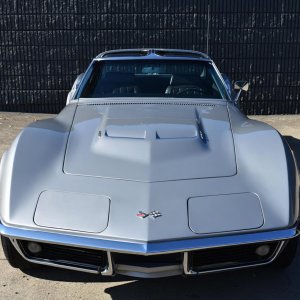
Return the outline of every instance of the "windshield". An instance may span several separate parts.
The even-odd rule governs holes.
[[[138,60],[109,60],[107,61],[95,61],[93,65],[88,79],[79,93],[79,97],[87,98],[118,97],[160,97],[183,98],[206,98],[219,99],[226,98],[226,93],[224,87],[212,65],[208,62],[191,60]]]

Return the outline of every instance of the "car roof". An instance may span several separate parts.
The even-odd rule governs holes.
[[[175,59],[173,58],[180,59],[196,59],[200,60],[211,61],[211,59],[204,53],[198,51],[188,50],[170,49],[148,48],[142,48],[140,49],[128,49],[112,50],[103,52],[98,55],[94,60],[118,59]]]

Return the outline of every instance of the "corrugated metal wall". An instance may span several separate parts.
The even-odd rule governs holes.
[[[158,47],[191,49],[206,51],[207,24],[209,18],[209,54],[215,61],[221,71],[228,74],[232,79],[245,79],[250,81],[251,89],[242,99],[241,106],[244,112],[252,114],[300,113],[299,93],[300,77],[300,1],[296,0],[148,0],[84,0],[1,0],[0,5],[0,110],[8,110],[34,112],[58,112],[64,105],[67,93],[77,75],[84,71],[90,60],[101,51],[109,49],[140,47]]]

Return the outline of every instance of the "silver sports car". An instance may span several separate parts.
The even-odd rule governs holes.
[[[166,49],[135,49],[104,52],[94,59],[84,74],[78,76],[68,96],[67,105],[56,118],[33,123],[22,131],[2,158],[0,169],[0,230],[4,252],[9,263],[14,267],[25,269],[38,264],[111,276],[117,274],[151,278],[182,274],[189,275],[266,265],[285,267],[292,262],[297,246],[299,206],[298,174],[293,154],[283,137],[273,128],[266,124],[248,119],[237,107],[240,91],[249,89],[247,82],[239,81],[232,87],[229,79],[220,73],[210,58],[201,52]]]

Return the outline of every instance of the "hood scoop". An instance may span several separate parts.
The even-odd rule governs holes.
[[[160,123],[156,124],[128,125],[107,125],[105,132],[106,137],[117,138],[147,139],[149,140],[160,139],[173,139],[192,138],[196,138],[198,135],[197,129],[195,125],[183,124],[167,124]]]
[[[64,173],[69,174],[120,179],[147,182],[194,179],[216,177],[231,176],[236,174],[235,152],[226,103],[213,106],[164,106],[155,104],[99,106],[83,105],[78,106],[71,129],[67,146],[64,164]]]

